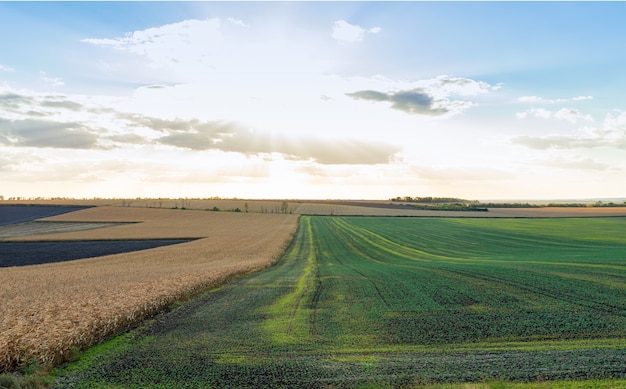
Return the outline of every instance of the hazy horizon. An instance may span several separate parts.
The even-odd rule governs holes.
[[[179,200],[190,201],[261,201],[314,202],[391,202],[394,197],[403,197],[401,196],[395,196],[387,199],[381,198],[374,199],[370,198],[271,198],[225,197],[216,196],[210,197],[190,197],[186,196],[174,197],[113,197],[75,197],[71,196],[57,197],[28,197],[20,196],[8,197],[0,195],[0,206],[3,202],[38,201],[42,202],[59,200],[68,201],[88,201],[127,200],[129,205],[134,201],[145,201],[166,200],[175,201]],[[455,197],[461,200],[472,201],[476,201],[484,203],[509,203],[513,204],[518,203],[541,204],[563,204],[586,203],[591,204],[599,202],[606,203],[613,203],[619,207],[622,203],[626,203],[626,197],[622,197],[574,198],[534,198],[477,198]],[[416,197],[438,197],[436,196],[413,196]],[[442,196],[442,198],[452,198],[449,196]]]
[[[0,2],[0,33],[9,38],[0,42],[0,195],[5,197],[154,198],[206,197],[284,199],[384,199],[408,195],[478,199],[622,199],[626,194],[626,81],[623,73],[626,54],[621,48],[626,26],[621,19],[626,9],[624,2],[48,2]]]

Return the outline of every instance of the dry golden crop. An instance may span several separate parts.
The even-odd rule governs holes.
[[[94,344],[106,337],[129,327],[157,312],[178,299],[186,297],[220,284],[235,276],[251,272],[269,266],[281,255],[297,228],[297,215],[264,214],[116,207],[103,206],[62,215],[48,219],[58,221],[132,221],[137,223],[94,230],[24,238],[24,240],[150,239],[155,238],[199,238],[190,242],[147,250],[51,264],[0,269],[0,371],[11,370],[31,359],[38,360],[42,365],[49,366],[60,362],[75,348],[80,349]]]

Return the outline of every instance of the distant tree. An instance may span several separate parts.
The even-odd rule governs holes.
[[[248,213],[249,211],[249,207],[247,201],[244,205],[245,211],[245,213]]]
[[[288,212],[289,204],[285,201],[284,200],[281,204],[281,209],[280,207],[281,213],[286,214]]]
[[[191,207],[191,201],[187,199],[182,199],[182,198],[180,199],[181,203],[181,209],[185,210],[186,209],[190,209]]]

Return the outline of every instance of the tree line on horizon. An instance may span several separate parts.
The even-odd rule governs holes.
[[[554,203],[554,202],[543,204],[524,202],[481,202],[477,200],[470,200],[452,197],[434,197],[428,196],[424,197],[398,196],[390,199],[390,201],[407,203],[419,209],[438,210],[458,210],[487,211],[488,208],[532,208],[555,207],[568,207],[572,208],[595,207],[622,207],[626,206],[626,201],[621,203],[597,201],[593,203],[583,203],[579,202],[569,203]]]

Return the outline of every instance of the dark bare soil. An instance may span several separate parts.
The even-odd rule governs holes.
[[[148,249],[191,241],[189,239],[162,239],[158,240],[128,240],[106,241],[66,241],[44,242],[0,242],[0,267],[22,266],[66,261]]]
[[[41,218],[50,217],[70,212],[81,210],[90,207],[84,206],[60,206],[56,205],[52,206],[42,205],[0,205],[0,226],[27,222]]]
[[[5,226],[0,225],[0,241],[29,236],[54,234],[58,233],[71,232],[109,227],[133,223],[99,222],[64,222],[42,221],[33,221],[24,223],[4,225]]]
[[[23,266],[66,261],[136,251],[187,242],[192,239],[115,240],[87,241],[57,241],[19,242],[1,241],[16,238],[27,236],[75,231],[119,225],[125,223],[84,223],[36,221],[34,220],[90,208],[85,206],[7,205],[0,205],[0,263],[0,267]]]

